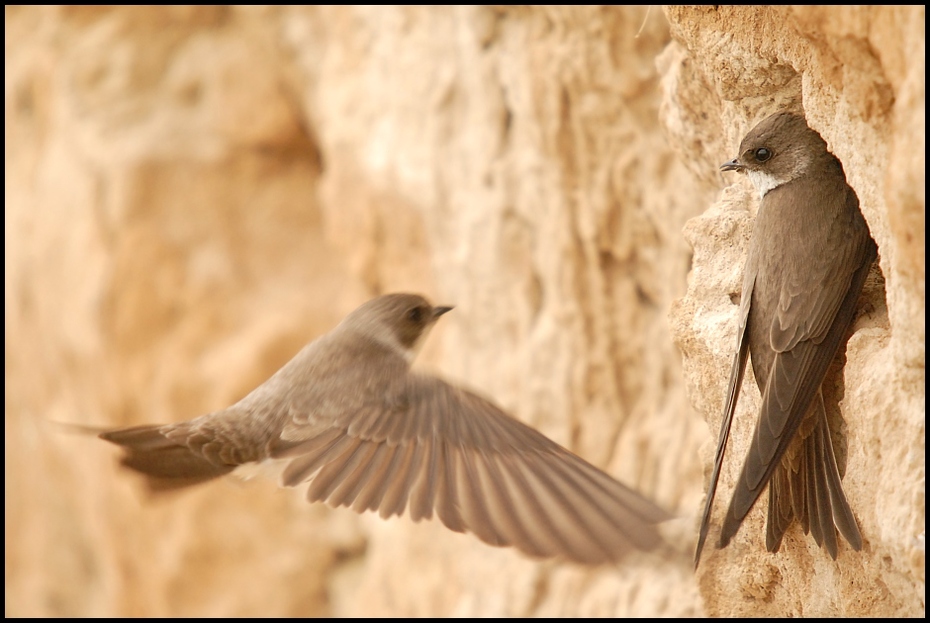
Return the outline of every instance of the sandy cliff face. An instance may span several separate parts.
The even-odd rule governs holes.
[[[924,9],[653,9],[642,8],[6,9],[6,612],[11,615],[862,615],[924,614]],[[764,552],[763,511],[755,509],[729,549],[708,552],[696,577],[687,561],[634,556],[619,568],[591,570],[528,559],[435,526],[329,510],[265,480],[219,482],[168,499],[148,500],[103,442],[48,426],[50,420],[109,426],[185,419],[229,405],[360,302],[382,292],[409,290],[457,307],[434,331],[419,363],[491,396],[517,416],[682,516],[678,531],[693,539],[719,422],[734,342],[741,270],[756,204],[749,187],[717,173],[750,125],[780,105],[802,109],[844,164],[881,253],[842,367],[832,372],[835,417],[843,426],[846,489],[867,543],[860,554],[844,549],[835,563],[797,530],[776,557]],[[722,484],[726,498],[752,425],[759,394],[747,383]]]
[[[905,156],[913,148],[924,154],[924,34],[922,9],[830,8],[719,8],[666,10],[674,40],[659,60],[663,77],[662,124],[694,175],[717,178],[713,164],[734,156],[740,139],[757,121],[782,108],[802,110],[841,161],[879,248],[880,258],[860,299],[860,309],[842,369],[838,358],[825,384],[846,468],[844,487],[858,517],[866,543],[861,553],[843,549],[836,563],[817,548],[812,539],[795,528],[786,547],[776,556],[764,552],[764,503],[752,512],[731,547],[711,555],[697,576],[706,613],[723,616],[895,616],[923,614],[924,516],[924,156]],[[670,316],[673,333],[684,354],[684,374],[694,406],[705,414],[714,434],[719,426],[736,336],[735,312],[742,280],[741,270],[758,200],[745,179],[722,192],[701,216],[688,222],[683,233],[696,251],[687,295],[676,304]],[[745,383],[723,481],[724,497],[715,516],[721,518],[758,413],[759,395],[753,383]],[[702,451],[705,466],[712,462],[713,446]]]

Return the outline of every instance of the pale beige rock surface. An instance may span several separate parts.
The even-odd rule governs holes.
[[[494,615],[923,615],[924,490],[924,40],[922,8],[892,9],[401,8],[6,8],[6,614],[19,616]],[[843,550],[835,563],[796,533],[776,557],[763,552],[761,511],[754,511],[731,548],[708,555],[695,577],[688,561],[635,556],[615,570],[534,561],[429,523],[389,520],[304,503],[300,494],[264,480],[225,480],[172,498],[148,500],[105,443],[48,425],[48,420],[105,426],[186,419],[233,403],[358,303],[383,291],[412,290],[457,307],[434,332],[419,364],[484,392],[522,419],[678,513],[686,559],[696,527],[733,347],[740,276],[754,208],[748,188],[716,173],[745,130],[779,102],[802,108],[843,162],[880,248],[882,275],[869,285],[844,368],[834,374],[848,448],[846,486],[867,543],[861,554]],[[734,478],[757,396],[747,385],[723,492]]]
[[[720,7],[666,9],[674,41],[660,58],[663,77],[662,123],[694,172],[730,184],[703,215],[688,222],[683,233],[696,250],[687,295],[676,304],[670,318],[675,339],[684,354],[684,374],[694,406],[705,414],[714,434],[719,427],[735,342],[737,309],[746,249],[758,200],[748,181],[717,174],[713,165],[733,158],[742,135],[757,122],[781,108],[800,109],[842,162],[879,248],[880,260],[860,300],[861,311],[848,344],[845,368],[834,364],[824,388],[841,433],[840,455],[846,459],[844,486],[866,542],[861,553],[844,547],[835,563],[795,526],[777,556],[764,550],[765,503],[757,505],[730,546],[721,551],[708,550],[698,574],[702,603],[709,616],[924,616],[925,429],[924,312],[924,8]],[[748,382],[738,407],[714,517],[721,518],[751,436],[759,403],[759,391]],[[701,452],[709,471],[715,444],[707,444]]]

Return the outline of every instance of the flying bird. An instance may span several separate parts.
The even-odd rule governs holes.
[[[742,140],[737,158],[722,165],[721,170],[745,173],[762,197],[746,260],[739,315],[738,345],[731,372],[723,421],[695,556],[696,568],[708,532],[713,501],[748,355],[763,400],[750,446],[722,526],[718,547],[725,547],[736,533],[747,514],[768,484],[767,551],[777,552],[787,529],[795,519],[834,560],[838,554],[837,529],[855,551],[861,548],[862,541],[858,525],[843,490],[820,388],[828,367],[843,342],[856,312],[856,303],[877,250],[839,160],[828,151],[825,141],[798,114],[777,113],[760,122]]]
[[[159,491],[187,487],[228,474],[242,464],[283,460],[282,486],[292,487],[308,483],[307,500],[379,513],[384,519],[407,511],[415,522],[435,515],[451,530],[471,533],[492,546],[512,546],[534,557],[557,557],[584,564],[612,563],[631,549],[652,550],[662,542],[656,525],[672,517],[665,510],[553,441],[508,415],[487,399],[434,376],[410,370],[413,358],[437,319],[452,308],[431,305],[424,297],[412,294],[389,294],[370,300],[348,315],[337,327],[308,344],[293,359],[243,399],[228,408],[178,424],[139,426],[105,432],[99,436],[123,448],[122,465],[145,475],[150,490]]]

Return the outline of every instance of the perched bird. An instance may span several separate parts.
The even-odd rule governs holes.
[[[737,350],[732,368],[722,426],[694,560],[697,567],[709,527],[711,509],[748,354],[763,399],[758,422],[721,529],[719,548],[727,545],[762,492],[769,485],[766,545],[769,552],[777,552],[786,531],[795,518],[835,560],[837,553],[836,528],[856,551],[862,542],[857,523],[842,488],[821,391],[827,368],[838,350],[855,315],[856,303],[877,252],[853,189],[847,184],[841,163],[829,151],[820,135],[808,127],[803,116],[780,112],[763,120],[744,137],[737,158],[720,166],[722,170],[746,173],[762,199],[751,237],[743,280]]]
[[[437,516],[450,530],[473,533],[489,545],[514,546],[532,557],[558,557],[585,564],[613,563],[631,548],[650,550],[662,542],[655,525],[671,517],[663,509],[476,394],[429,375],[411,372],[411,362],[433,324],[452,308],[433,305],[415,294],[391,294],[372,299],[348,315],[337,327],[309,344],[270,378],[233,406],[180,424],[140,426],[101,433],[100,437],[123,447],[122,464],[145,475],[152,490],[177,489],[231,473],[238,465],[269,460],[286,461],[281,484],[292,487],[309,482],[308,500],[349,507],[356,511],[377,510],[384,519],[408,510],[413,521]]]

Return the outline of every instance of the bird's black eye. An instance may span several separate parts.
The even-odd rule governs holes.
[[[410,309],[407,313],[407,318],[411,321],[415,323],[419,323],[423,321],[423,311],[421,307],[415,307]]]
[[[772,156],[772,152],[768,149],[764,147],[760,147],[753,152],[754,158],[759,162],[765,162],[769,160]]]

